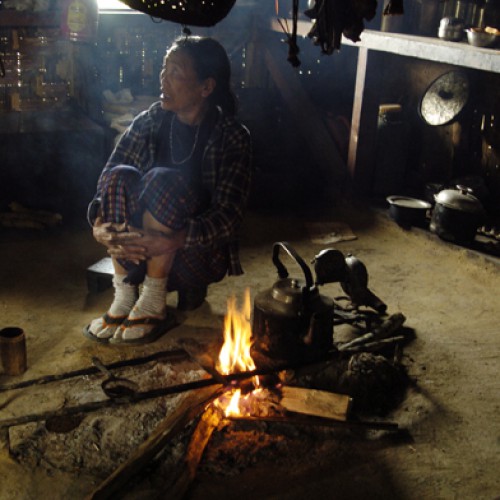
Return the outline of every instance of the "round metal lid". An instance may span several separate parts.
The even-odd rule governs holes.
[[[420,104],[420,114],[425,122],[432,126],[444,125],[453,121],[462,110],[468,101],[470,88],[469,81],[466,75],[462,71],[454,70],[442,75],[432,82],[424,94]]]
[[[463,186],[457,186],[457,189],[446,189],[439,192],[435,197],[435,201],[442,206],[463,212],[478,214],[482,214],[484,210],[479,200],[475,196],[471,194],[471,190]]]

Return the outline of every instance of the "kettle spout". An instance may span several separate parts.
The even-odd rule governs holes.
[[[314,332],[316,328],[315,326],[316,322],[316,314],[312,314],[308,330],[306,334],[303,338],[303,343],[308,346],[312,346],[314,339]]]

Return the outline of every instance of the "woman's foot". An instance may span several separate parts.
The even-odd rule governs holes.
[[[127,315],[118,316],[114,316],[109,313],[105,313],[104,315],[91,321],[90,325],[85,329],[86,334],[89,338],[95,337],[96,340],[101,340],[103,341],[113,337],[116,331],[127,318]]]
[[[120,327],[120,328],[114,331],[113,340],[128,342],[148,338],[163,323],[167,316],[166,303],[166,278],[153,278],[146,276],[140,296],[127,318]]]
[[[107,313],[100,317],[93,320],[87,328],[88,333],[98,339],[104,340],[113,337],[117,330],[130,313],[136,302],[138,295],[137,287],[124,282],[126,275],[115,274],[113,277],[113,283],[115,292],[113,301]]]

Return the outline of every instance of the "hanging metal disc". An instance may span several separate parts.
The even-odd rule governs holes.
[[[420,104],[420,114],[425,122],[434,126],[447,124],[454,120],[462,110],[468,101],[470,87],[468,78],[464,72],[454,70],[442,75],[432,82],[424,94]]]

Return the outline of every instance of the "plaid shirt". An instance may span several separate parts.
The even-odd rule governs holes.
[[[230,260],[228,274],[242,274],[238,251],[237,239],[250,189],[252,150],[250,135],[247,129],[233,118],[224,115],[219,111],[215,126],[209,138],[203,154],[202,173],[202,183],[211,195],[210,206],[205,212],[188,220],[185,247],[228,245]],[[138,114],[120,139],[103,170],[98,183],[97,197],[101,191],[101,185],[110,169],[119,164],[134,166],[145,173],[154,166],[157,155],[157,138],[162,121],[167,111],[162,110],[160,102],[156,102],[148,109]]]

